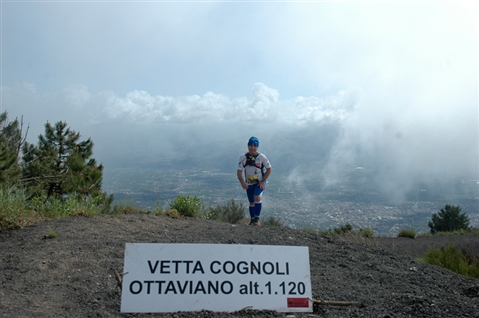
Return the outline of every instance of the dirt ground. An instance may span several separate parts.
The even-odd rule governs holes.
[[[420,263],[415,259],[432,246],[442,247],[451,243],[476,255],[479,253],[479,235],[421,237],[416,239],[398,238],[381,238],[370,240],[360,240],[324,237],[299,230],[282,227],[235,225],[196,219],[173,219],[168,217],[142,214],[130,214],[90,218],[80,217],[43,222],[20,230],[0,232],[0,317],[244,317],[479,317],[479,280],[462,276],[440,267]],[[280,313],[269,311],[248,310],[230,313],[198,312],[182,312],[162,314],[120,314],[121,294],[115,272],[122,273],[125,244],[134,242],[153,243],[200,243],[309,246],[313,299],[325,301],[346,301],[359,303],[352,306],[314,305],[314,313]],[[51,229],[59,235],[55,238],[45,238]]]

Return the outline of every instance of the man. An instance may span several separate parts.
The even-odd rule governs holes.
[[[237,172],[237,177],[241,184],[242,188],[246,190],[249,203],[249,211],[251,219],[250,225],[254,225],[259,226],[259,219],[262,207],[262,203],[261,196],[266,187],[266,181],[272,172],[272,168],[270,163],[266,156],[258,151],[259,143],[259,139],[253,136],[248,140],[248,152],[240,157]],[[243,170],[244,172],[244,178],[243,178]]]

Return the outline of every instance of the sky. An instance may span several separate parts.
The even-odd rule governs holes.
[[[28,139],[35,143],[46,122],[65,121],[85,138],[91,137],[95,144],[94,152],[104,160],[106,151],[150,153],[158,156],[170,152],[172,144],[185,146],[193,141],[198,145],[225,140],[244,140],[245,147],[248,136],[273,136],[278,132],[314,129],[332,123],[337,127],[337,135],[328,151],[325,167],[332,171],[340,164],[363,166],[383,163],[390,167],[385,186],[393,188],[411,186],[408,180],[427,177],[434,180],[445,174],[464,174],[476,179],[479,170],[478,59],[478,5],[471,1],[422,1],[343,1],[339,2],[301,1],[49,1],[1,1],[1,111],[7,111],[10,119],[22,116],[30,127]],[[309,141],[298,138],[298,143],[307,147]]]

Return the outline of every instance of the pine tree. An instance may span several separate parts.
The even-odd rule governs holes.
[[[19,164],[19,155],[21,146],[24,141],[22,137],[22,133],[23,121],[20,126],[20,122],[16,119],[12,122],[8,122],[8,115],[6,111],[0,114],[0,185],[12,186],[18,182],[21,172]]]
[[[468,216],[464,213],[460,214],[461,210],[460,206],[457,206],[446,204],[445,208],[441,209],[437,214],[433,212],[432,220],[428,222],[431,234],[435,234],[437,232],[450,232],[463,229],[467,229],[469,226],[469,220]]]
[[[49,197],[53,196],[61,199],[67,196],[72,195],[82,200],[95,199],[100,204],[104,204],[108,209],[113,197],[101,192],[103,166],[97,163],[95,159],[91,158],[93,154],[93,143],[90,138],[84,141],[79,141],[80,134],[69,128],[66,122],[59,121],[54,126],[47,122],[45,126],[45,134],[39,136],[38,145],[24,144],[23,149],[25,166],[23,170],[23,181],[27,184],[33,195],[40,195],[44,194]]]

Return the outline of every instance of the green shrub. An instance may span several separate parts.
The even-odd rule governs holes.
[[[420,261],[430,264],[440,266],[446,268],[462,275],[477,278],[479,278],[479,257],[473,258],[469,252],[463,251],[458,250],[455,245],[450,244],[447,247],[439,249],[437,248],[433,248],[428,251],[423,258],[420,258]]]
[[[166,211],[163,211],[160,206],[160,199],[157,199],[154,205],[153,214],[156,215],[160,215],[165,214]]]
[[[348,234],[348,233],[352,232],[353,228],[351,224],[348,223],[338,228],[334,228],[333,230],[335,234],[340,235]]]
[[[179,195],[170,205],[170,209],[176,209],[180,215],[188,217],[199,217],[204,208],[203,204],[202,204],[200,199],[196,196],[192,197]]]
[[[434,235],[443,236],[458,235],[475,234],[479,234],[479,229],[476,229],[471,227],[466,229],[462,229],[451,231],[442,231],[434,233]]]
[[[30,208],[27,202],[27,198],[25,192],[21,189],[13,187],[4,188],[0,186],[0,229],[1,231],[21,228],[32,224],[41,220],[42,218]]]
[[[91,198],[84,200],[72,195],[68,197],[65,201],[62,202],[62,206],[65,214],[61,216],[64,217],[82,215],[90,217],[101,214],[103,209],[95,202],[95,198]]]
[[[354,233],[352,225],[348,223],[339,227],[329,228],[327,230],[319,231],[317,232],[321,235],[326,236],[343,236],[349,234]]]
[[[335,232],[334,228],[329,228],[326,230],[322,230],[320,229],[316,232],[323,236],[335,236],[339,235]]]
[[[367,238],[374,238],[374,231],[370,228],[361,228],[359,231],[360,236]]]
[[[8,230],[21,228],[46,219],[53,218],[58,218],[69,217],[79,215],[92,216],[101,214],[104,210],[101,204],[100,206],[94,197],[86,200],[80,200],[74,195],[66,197],[62,200],[57,197],[48,197],[45,195],[39,196],[29,199],[25,191],[21,188],[11,187],[13,188],[0,188],[0,230]]]
[[[360,228],[356,233],[353,229],[352,225],[348,224],[346,224],[338,228],[329,229],[325,232],[321,232],[321,234],[325,235],[338,236],[342,236],[350,238],[358,237],[367,238],[374,238],[374,231],[370,228]]]
[[[218,205],[214,207],[210,207],[205,217],[208,219],[234,224],[238,223],[245,218],[245,207],[243,202],[237,203],[233,198],[225,205]]]
[[[401,229],[398,234],[398,237],[403,237],[415,239],[417,235],[415,231],[411,229]]]
[[[279,227],[283,226],[283,225],[282,221],[278,218],[272,217],[274,216],[270,216],[263,220],[263,225],[273,226],[277,226]]]
[[[49,230],[47,234],[43,237],[46,239],[52,239],[58,237],[58,233],[56,231],[54,226],[49,226]]]
[[[433,235],[429,232],[422,232],[424,233],[420,233],[416,236],[423,237],[430,237]]]
[[[479,234],[479,228],[470,227],[467,231],[467,233],[474,234]]]
[[[126,214],[137,213],[141,213],[144,211],[143,210],[137,207],[129,200],[124,200],[126,201],[121,201],[116,204],[113,209],[111,213],[114,214]]]
[[[171,218],[178,219],[183,218],[180,214],[176,209],[169,209],[171,210],[166,210],[164,214],[169,217]]]
[[[101,214],[104,210],[103,207],[96,202],[96,198],[90,198],[86,200],[80,200],[74,195],[66,197],[62,200],[57,197],[48,197],[45,195],[39,196],[29,199],[25,191],[21,188],[11,187],[13,188],[0,188],[0,230],[8,230],[20,228],[27,226],[45,219],[69,217],[77,215],[93,216]]]
[[[79,215],[90,216],[98,215],[102,213],[102,209],[93,199],[81,200],[74,196],[69,196],[64,200],[54,197],[48,197],[45,195],[32,198],[29,203],[30,207],[40,216],[46,218],[61,218],[75,216]]]
[[[39,215],[46,218],[50,217],[51,218],[56,218],[60,217],[63,213],[62,209],[62,205],[59,199],[52,197],[48,200],[46,195],[41,195],[43,196],[38,196],[31,199],[29,203],[31,208]]]

